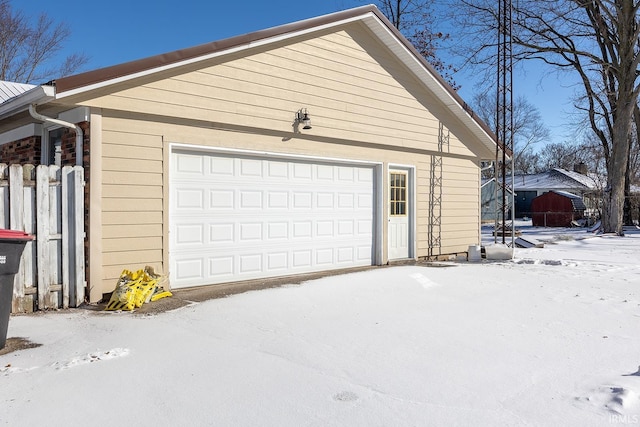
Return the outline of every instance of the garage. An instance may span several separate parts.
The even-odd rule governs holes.
[[[174,148],[171,155],[170,178],[170,203],[169,256],[172,287],[177,288],[371,265],[375,258],[375,199],[376,165],[345,163],[339,161],[308,159]]]

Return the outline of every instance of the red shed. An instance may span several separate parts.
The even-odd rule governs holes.
[[[532,219],[533,226],[564,227],[570,227],[572,221],[582,218],[586,207],[582,199],[578,196],[567,192],[559,191],[549,191],[533,199],[531,203]]]

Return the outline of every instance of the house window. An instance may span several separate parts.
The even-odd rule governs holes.
[[[43,146],[41,164],[50,165],[62,166],[62,139],[64,131],[64,128],[58,128],[52,130],[46,131],[46,137]]]
[[[390,173],[390,216],[405,216],[407,213],[407,175],[404,173]]]

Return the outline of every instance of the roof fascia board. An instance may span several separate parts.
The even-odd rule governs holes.
[[[465,107],[466,103],[458,96],[454,95],[436,75],[435,72],[417,52],[412,51],[407,43],[397,42],[405,56],[400,58],[415,75],[449,108],[457,110],[461,117],[466,118],[465,123],[476,129],[476,135],[480,137],[486,147],[491,150],[495,150],[495,139],[492,134],[482,127]],[[397,40],[401,40],[405,37],[395,31],[395,27],[391,28],[381,20],[366,20],[364,21],[371,30],[376,33],[376,28],[380,28],[391,38]],[[417,71],[416,67],[423,70],[423,73]],[[429,78],[425,78],[424,70],[429,76]],[[393,51],[393,47],[388,44],[386,45]],[[375,23],[379,24],[374,27]]]
[[[44,86],[38,86],[15,97],[7,101],[0,105],[0,120],[18,113],[24,111],[28,110],[29,105],[34,104],[42,104],[50,101],[55,98],[55,88],[51,86],[42,85]]]
[[[211,53],[156,67],[130,74],[125,75],[115,78],[102,81],[57,93],[56,99],[60,99],[96,89],[165,71],[199,62],[205,61],[219,57],[278,42],[335,27],[347,24],[351,22],[357,21],[368,15],[373,15],[370,11],[368,14],[362,15],[292,32],[282,34],[249,42]]]

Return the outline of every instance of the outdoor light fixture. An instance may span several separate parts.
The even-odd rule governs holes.
[[[303,125],[302,129],[307,130],[312,129],[312,127],[310,123],[310,120],[309,115],[306,108],[304,109],[300,109],[296,114],[296,122]]]

